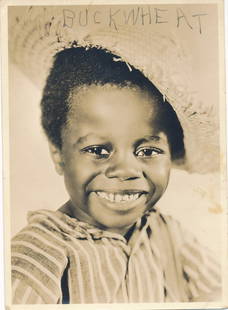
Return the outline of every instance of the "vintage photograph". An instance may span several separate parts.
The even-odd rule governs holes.
[[[132,309],[181,308],[225,308],[227,299],[227,228],[226,173],[226,135],[224,85],[223,1],[135,2],[49,2],[22,1],[19,5],[16,1],[5,8],[5,17],[7,21],[7,48],[8,104],[4,102],[5,145],[8,149],[7,164],[9,171],[5,186],[9,198],[4,206],[9,214],[6,239],[9,247],[7,306],[30,305],[76,305],[80,307],[99,304],[116,305],[117,309],[132,304]]]

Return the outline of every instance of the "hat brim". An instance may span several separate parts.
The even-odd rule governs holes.
[[[192,87],[191,63],[184,50],[178,37],[169,31],[159,32],[152,29],[148,31],[141,27],[125,25],[118,26],[118,30],[108,27],[98,27],[94,30],[68,26],[63,16],[63,7],[29,7],[11,18],[9,33],[9,46],[11,58],[34,82],[42,91],[48,74],[53,62],[54,55],[59,51],[74,46],[75,41],[80,46],[95,46],[109,50],[127,63],[142,71],[147,78],[156,86],[167,100],[171,104],[177,115],[184,131],[184,141],[186,153],[186,164],[180,167],[192,172],[204,173],[219,171],[219,124],[217,107],[209,102],[199,102]]]

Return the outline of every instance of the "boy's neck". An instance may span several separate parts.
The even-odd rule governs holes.
[[[119,234],[123,236],[127,235],[126,239],[128,240],[131,237],[127,234],[129,230],[130,235],[131,228],[134,224],[126,227],[120,228],[113,228],[103,227],[96,223],[84,212],[79,208],[74,208],[73,209],[72,204],[70,200],[61,207],[57,210],[69,216],[70,217],[78,219],[78,220],[92,225],[98,228],[99,229],[104,230],[110,232]]]

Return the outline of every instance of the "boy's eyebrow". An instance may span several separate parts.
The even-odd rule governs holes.
[[[143,143],[149,142],[151,141],[155,141],[157,142],[161,140],[161,137],[160,136],[148,135],[149,136],[144,136],[144,137],[138,140],[134,143],[134,147],[136,147]]]
[[[80,137],[74,142],[73,146],[75,146],[82,143],[86,142],[87,139],[92,136],[95,136],[94,133],[88,133],[87,135]]]
[[[150,142],[150,141],[154,141],[159,142],[162,138],[160,136],[152,135],[147,135],[143,137],[144,138],[139,139],[134,143],[134,147],[136,147],[143,143]],[[86,140],[90,137],[95,136],[94,133],[88,133],[87,135],[80,137],[74,142],[73,146],[75,146],[82,143],[86,142]],[[100,138],[102,138],[101,136]]]

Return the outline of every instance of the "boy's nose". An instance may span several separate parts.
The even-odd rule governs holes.
[[[110,162],[110,164],[107,168],[105,172],[105,176],[108,178],[117,178],[123,181],[128,180],[133,180],[138,178],[141,176],[141,172],[138,165],[137,160],[135,159],[124,157],[125,158],[120,158],[114,161]]]

